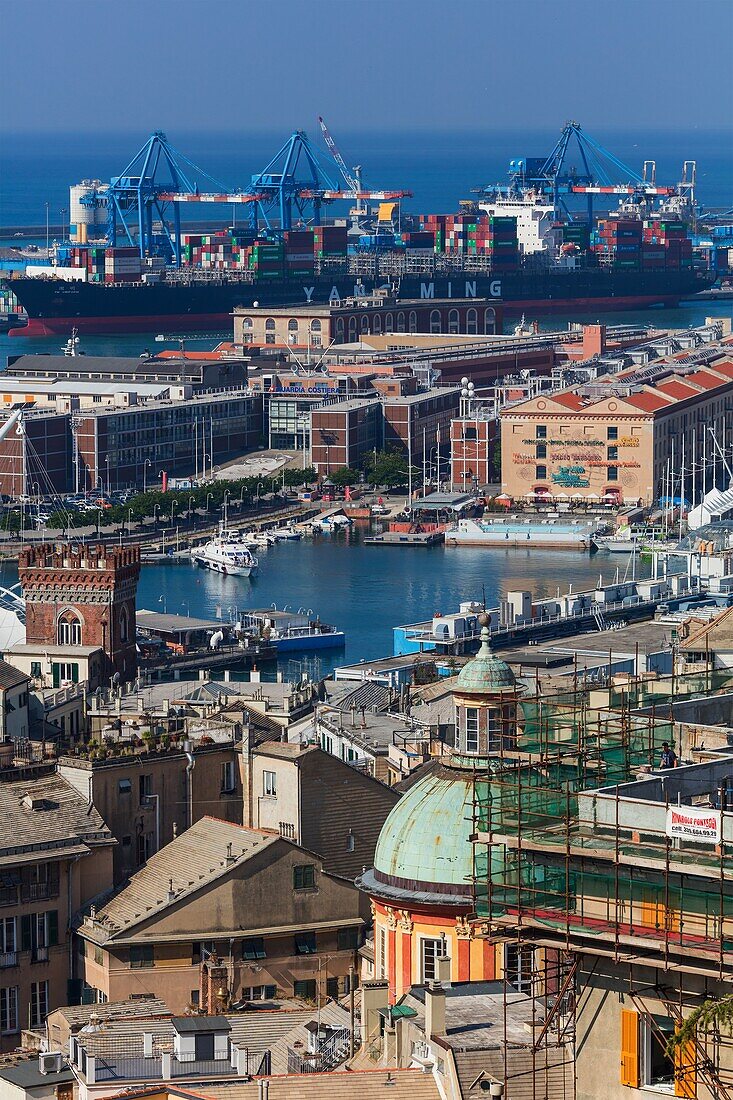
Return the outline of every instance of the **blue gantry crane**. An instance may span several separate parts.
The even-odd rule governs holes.
[[[245,191],[232,191],[193,163],[183,154],[173,148],[162,131],[155,131],[132,159],[121,174],[111,179],[108,193],[108,212],[107,239],[110,246],[117,246],[121,235],[127,244],[139,247],[141,256],[162,255],[180,266],[180,204],[184,202],[255,205],[261,196]],[[214,185],[215,190],[202,190],[199,181]],[[161,224],[158,233],[154,224],[156,216]],[[169,207],[173,217],[173,229],[169,223]]]
[[[160,255],[180,266],[180,204],[204,203],[247,206],[249,227],[256,233],[262,227],[272,236],[292,229],[294,215],[300,223],[320,224],[321,204],[341,200],[398,198],[412,193],[405,191],[368,191],[342,190],[326,170],[321,158],[303,131],[295,131],[262,171],[253,175],[249,186],[235,191],[215,179],[172,146],[163,131],[155,131],[119,176],[112,177],[107,195],[107,238],[109,246],[116,246],[122,239],[127,245],[139,247],[141,257]]]
[[[644,172],[641,176],[585,132],[577,122],[569,121],[565,125],[554,147],[548,156],[535,158],[523,157],[513,159],[509,166],[509,195],[519,196],[524,191],[531,190],[546,196],[558,213],[564,212],[568,217],[572,216],[568,206],[569,199],[577,194],[587,196],[589,222],[593,220],[593,197],[600,194],[625,196],[644,200],[659,196],[670,196],[676,193],[674,187],[658,186],[655,179],[653,161],[646,162]],[[571,155],[577,159],[577,164],[570,163]],[[483,190],[496,192],[496,187]]]

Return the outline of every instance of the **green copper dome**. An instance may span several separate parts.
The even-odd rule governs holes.
[[[392,809],[381,830],[375,853],[374,870],[368,876],[378,893],[379,885],[399,891],[445,896],[447,902],[457,903],[470,898],[473,873],[473,847],[470,839],[473,829],[473,790],[474,776],[472,772],[440,765],[415,784]]]
[[[493,653],[490,647],[488,626],[484,625],[481,632],[481,646],[476,656],[465,664],[458,675],[455,688],[456,693],[481,694],[490,695],[517,691],[516,677],[508,664]]]

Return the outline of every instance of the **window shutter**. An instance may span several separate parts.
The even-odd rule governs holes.
[[[638,1015],[636,1011],[621,1008],[621,1084],[635,1088],[639,1088],[639,1032]]]
[[[30,951],[32,946],[32,926],[31,921],[32,919],[30,914],[21,915],[21,951]]]
[[[674,1057],[675,1067],[675,1096],[695,1099],[697,1092],[696,1053],[696,1042],[694,1038],[676,1048]]]
[[[48,938],[49,946],[54,946],[58,944],[58,910],[48,911]]]

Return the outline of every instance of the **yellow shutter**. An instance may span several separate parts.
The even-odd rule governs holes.
[[[621,1084],[635,1088],[639,1088],[639,1032],[638,1015],[636,1011],[621,1008]]]
[[[696,1046],[694,1038],[679,1047],[675,1048],[675,1096],[695,1099],[697,1093],[696,1088],[697,1083],[696,1066]]]

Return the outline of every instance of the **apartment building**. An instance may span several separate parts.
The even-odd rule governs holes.
[[[76,991],[69,984],[69,960],[74,915],[84,904],[111,884],[113,838],[96,808],[68,782],[44,768],[10,769],[0,772],[0,865],[2,876],[0,888],[0,1053],[18,1047],[22,1029],[42,1030],[48,1011],[69,1001]]]
[[[352,880],[372,861],[380,829],[399,796],[396,791],[313,744],[299,744],[277,741],[266,741],[243,751],[245,805],[244,824],[250,827],[276,830],[321,856],[328,871]]]
[[[86,916],[78,929],[77,975],[99,999],[122,1000],[137,992],[156,993],[177,1013],[183,1013],[200,1004],[200,964],[212,955],[222,961],[222,999],[235,1002],[290,997],[312,1000],[347,992],[364,925],[361,897],[353,884],[325,870],[323,858],[275,832],[247,828],[206,816],[155,854],[112,899]]]

